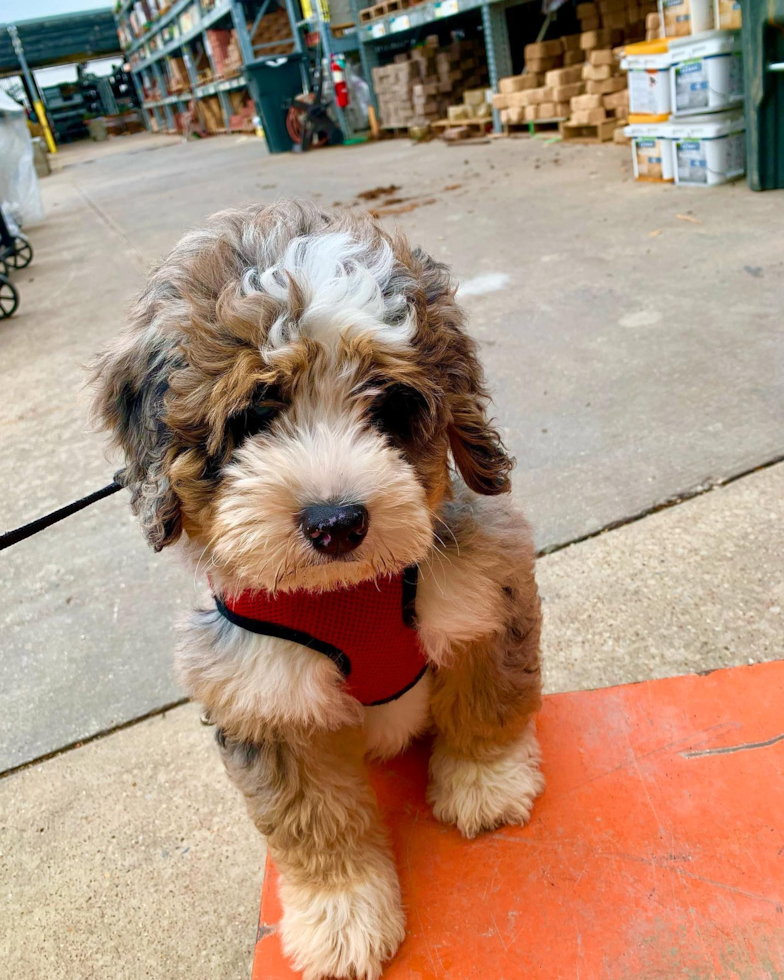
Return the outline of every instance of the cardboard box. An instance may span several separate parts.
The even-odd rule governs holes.
[[[601,27],[601,20],[597,17],[592,17],[581,20],[580,23],[581,29],[583,33],[590,31],[597,30]]]
[[[590,80],[597,81],[608,79],[613,75],[613,67],[608,64],[594,66],[587,62],[582,69],[582,78],[586,81]]]
[[[590,17],[598,17],[598,12],[599,12],[597,4],[593,2],[584,2],[576,4],[576,12],[578,19],[583,20]]]
[[[572,98],[580,95],[584,90],[584,86],[582,82],[577,82],[570,84],[553,88],[554,96],[554,100],[559,103],[569,103]]]
[[[570,104],[573,111],[578,111],[602,107],[602,96],[597,94],[582,94],[572,98]]]
[[[586,93],[605,95],[615,92],[627,87],[627,80],[625,76],[617,76],[601,81],[586,81]]]
[[[538,106],[533,105],[525,107],[524,112],[524,117],[525,121],[535,121],[538,117]]]
[[[550,119],[555,118],[557,114],[555,102],[547,102],[539,105],[538,110],[537,118],[542,119]]]
[[[584,63],[586,53],[581,49],[575,50],[565,52],[563,58],[563,63],[565,67],[568,67]]]
[[[572,123],[579,125],[596,125],[606,120],[606,113],[603,107],[590,109],[580,110],[574,111],[571,118]]]
[[[544,84],[549,87],[555,87],[567,85],[580,81],[582,77],[582,67],[578,67],[560,68],[549,71],[545,74]]]
[[[604,19],[606,15],[619,12],[625,12],[628,8],[629,4],[628,0],[599,0],[598,4],[601,18]]]
[[[646,30],[653,31],[658,31],[660,28],[660,18],[658,12],[653,13],[648,13],[645,18],[645,24]]]
[[[742,28],[742,15],[740,3],[735,0],[718,0],[718,19],[717,28],[723,30],[738,30]]]
[[[532,59],[541,59],[558,56],[562,53],[563,50],[560,39],[556,39],[528,44],[524,47],[524,56],[526,63]]]
[[[596,67],[608,65],[612,66],[616,65],[618,60],[613,50],[604,48],[597,48],[592,50],[588,54],[588,61],[590,65]]]
[[[509,96],[505,94],[494,94],[492,98],[492,107],[498,110],[506,110],[509,106]]]

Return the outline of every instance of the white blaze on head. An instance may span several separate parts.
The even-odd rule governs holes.
[[[245,295],[260,291],[288,306],[293,281],[302,298],[302,309],[295,323],[287,310],[281,313],[270,329],[264,347],[265,352],[278,350],[299,337],[307,337],[330,346],[341,338],[350,339],[368,333],[377,342],[393,346],[406,345],[411,339],[414,328],[414,317],[405,296],[391,287],[396,271],[396,260],[390,245],[384,240],[370,245],[356,241],[344,231],[325,234],[301,236],[290,241],[279,260],[265,268],[260,265],[248,270],[243,277],[242,286]]]

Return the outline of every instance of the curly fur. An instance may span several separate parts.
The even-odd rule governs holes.
[[[213,591],[327,589],[420,565],[416,611],[420,640],[432,668],[400,701],[366,710],[343,690],[339,673],[329,659],[301,645],[246,632],[211,611],[196,612],[184,624],[176,665],[187,691],[203,703],[217,729],[224,762],[282,873],[283,948],[306,977],[376,978],[403,938],[404,920],[392,855],[364,769],[364,754],[393,755],[431,724],[436,731],[429,795],[436,814],[470,836],[506,821],[524,823],[543,784],[531,718],[540,706],[539,609],[530,531],[509,500],[511,461],[489,419],[486,384],[448,270],[367,215],[287,201],[273,206],[224,211],[184,238],[154,272],[132,309],[128,331],[95,363],[95,414],[125,455],[124,479],[144,533],[156,551],[180,539],[197,570],[208,570]],[[354,552],[337,558],[319,554],[299,530],[297,515],[305,506],[326,501],[363,504],[369,515],[368,532]]]

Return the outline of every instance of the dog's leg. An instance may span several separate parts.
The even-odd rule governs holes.
[[[283,950],[306,980],[326,977],[375,979],[380,976],[382,963],[393,955],[404,937],[404,919],[396,870],[362,762],[364,741],[358,729],[343,730],[253,745],[220,740],[226,769],[245,795],[251,817],[268,842],[269,850],[281,874],[280,892],[283,908],[281,927]]]
[[[540,756],[533,715],[540,705],[539,624],[537,605],[535,620],[508,625],[504,632],[454,649],[450,663],[435,672],[431,704],[437,735],[430,763],[428,797],[439,820],[455,824],[467,838],[503,824],[526,824],[535,799],[544,789],[544,778],[539,770]]]

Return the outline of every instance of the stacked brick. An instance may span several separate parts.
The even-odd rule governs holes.
[[[584,33],[601,29],[620,32],[621,41],[639,41],[644,39],[646,31],[646,19],[648,14],[657,12],[658,8],[656,0],[596,0],[596,2],[582,2],[577,4],[576,12],[581,25],[581,32]]]
[[[580,46],[580,35],[571,35],[556,39],[527,45],[524,50],[526,69],[524,74],[503,79],[499,83],[499,93],[493,97],[493,107],[500,110],[501,119],[504,124],[514,124],[539,120],[550,120],[569,117],[571,98],[583,91],[582,76],[582,64],[586,57]]]
[[[390,129],[430,123],[447,115],[450,106],[462,99],[465,90],[478,88],[488,83],[484,51],[481,41],[467,40],[454,41],[445,47],[439,47],[437,36],[431,36],[426,39],[423,47],[414,48],[409,54],[396,55],[393,64],[374,68],[372,72],[374,89],[378,100],[381,126]]]
[[[237,73],[241,67],[242,61],[235,30],[213,29],[205,31],[215,69],[216,78],[228,78]]]
[[[527,45],[525,49],[525,73],[500,80],[498,93],[493,96],[493,106],[499,110],[504,125],[556,119],[565,121],[564,137],[569,127],[601,126],[600,139],[612,139],[614,129],[624,125],[628,114],[627,77],[620,70],[621,45],[627,41],[641,40],[658,27],[653,18],[657,8],[655,0],[598,0],[578,3],[576,10],[582,33]]]
[[[574,96],[570,103],[571,111],[569,123],[574,126],[597,126],[610,120],[614,121],[614,127],[606,127],[608,133],[607,138],[611,137],[613,128],[625,125],[628,114],[628,99],[627,74],[620,71],[620,50],[598,45],[618,40],[613,32],[617,29],[605,28],[583,34],[583,44],[596,44],[590,48],[584,48],[587,59],[582,68],[583,92]]]

